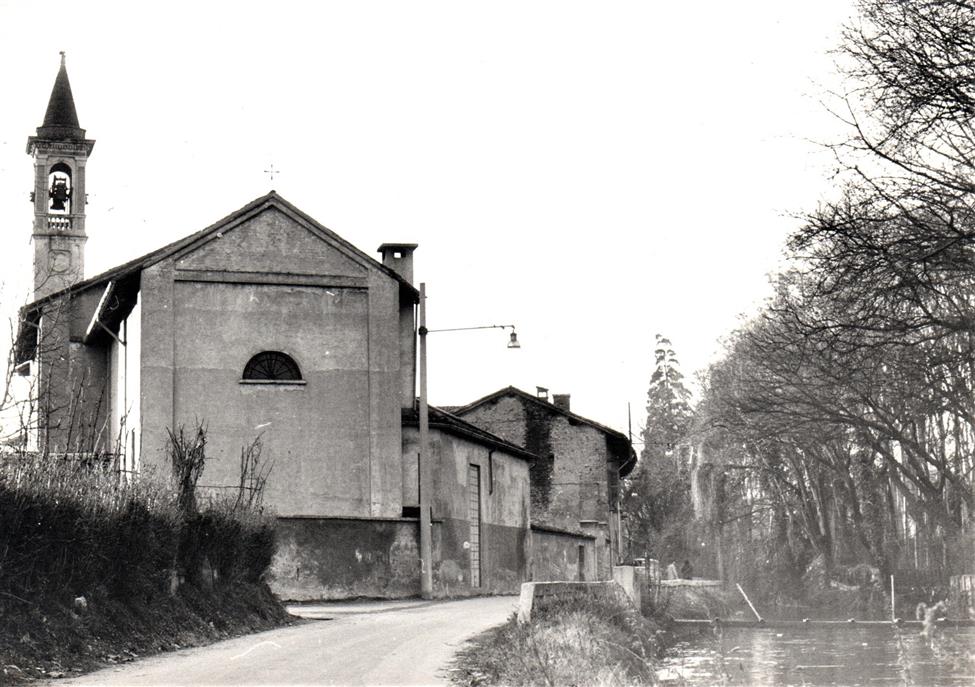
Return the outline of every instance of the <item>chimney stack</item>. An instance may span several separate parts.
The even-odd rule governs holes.
[[[405,280],[411,284],[413,283],[413,253],[419,244],[411,243],[384,243],[378,249],[382,256],[382,261],[383,265],[393,270]]]
[[[566,412],[570,412],[570,394],[553,394],[552,399],[552,403],[558,408]]]

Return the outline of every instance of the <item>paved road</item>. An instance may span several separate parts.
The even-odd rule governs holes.
[[[195,685],[419,685],[448,684],[442,671],[460,645],[475,634],[505,621],[517,607],[517,597],[508,596],[432,602],[413,601],[307,605],[292,607],[290,611],[315,620],[289,627],[225,641],[209,646],[159,655],[69,680],[58,680],[50,685],[94,686]]]

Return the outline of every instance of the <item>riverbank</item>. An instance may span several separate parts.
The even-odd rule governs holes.
[[[520,624],[514,615],[503,625],[488,631],[471,640],[458,654],[450,670],[450,678],[455,685],[466,687],[483,687],[502,685],[514,687],[545,684],[570,687],[596,684],[606,687],[655,684],[656,667],[663,645],[661,624],[640,614],[624,599],[588,598],[561,602],[532,613],[532,621]]]

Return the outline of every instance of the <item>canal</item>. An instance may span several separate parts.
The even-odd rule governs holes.
[[[669,651],[658,674],[661,684],[694,686],[731,685],[767,686],[812,685],[907,685],[912,686],[975,685],[975,628],[948,628],[938,631],[933,638],[922,636],[917,628],[898,628],[891,626],[859,627],[742,628],[706,629],[688,636]]]

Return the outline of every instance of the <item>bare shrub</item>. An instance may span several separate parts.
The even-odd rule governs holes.
[[[191,436],[187,436],[185,429],[181,424],[175,432],[167,428],[169,439],[168,452],[171,460],[173,479],[178,496],[178,505],[181,513],[188,516],[196,512],[196,486],[205,466],[206,426],[199,422]]]
[[[178,516],[173,490],[147,476],[131,481],[121,481],[116,473],[100,462],[62,456],[40,456],[27,454],[6,459],[0,467],[0,589],[13,594],[27,594],[45,589],[64,590],[79,594],[99,586],[122,592],[146,588],[160,588],[178,543]]]
[[[200,422],[189,434],[182,425],[176,432],[170,431],[170,453],[180,512],[182,517],[178,562],[184,576],[191,581],[200,582],[203,569],[209,567],[223,583],[258,582],[269,568],[275,551],[275,519],[263,506],[264,489],[273,465],[262,460],[263,443],[260,435],[241,450],[239,479],[235,490],[229,494],[210,497],[202,508],[197,500],[196,485],[206,465],[206,425]]]

